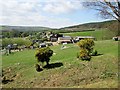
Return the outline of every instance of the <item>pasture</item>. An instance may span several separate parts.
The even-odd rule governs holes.
[[[7,56],[5,55],[2,56],[2,62],[3,74],[6,78],[6,83],[5,81],[2,85],[3,88],[32,88],[51,87],[55,87],[82,88],[117,88],[118,84],[118,42],[116,41],[108,40],[105,40],[101,41],[95,41],[95,49],[98,51],[99,55],[97,56],[92,56],[92,57],[91,61],[84,61],[78,60],[76,57],[78,51],[79,53],[79,47],[75,44],[67,44],[65,49],[61,49],[61,45],[56,46],[52,46],[50,47],[54,52],[53,56],[51,57],[50,64],[51,64],[55,67],[47,69],[46,68],[42,71],[41,72],[37,72],[35,69],[35,64],[37,63],[37,59],[35,58],[35,54],[36,50],[26,50],[18,52],[13,53]],[[46,64],[45,62],[44,65]]]
[[[115,36],[115,33],[111,31],[103,29],[101,30],[97,29],[99,30],[96,29],[95,31],[89,31],[83,32],[85,31],[81,32],[76,32],[66,33],[62,33],[60,34],[64,34],[64,35],[73,37],[80,36],[92,36],[96,38],[98,40],[107,40],[112,39],[113,36]]]

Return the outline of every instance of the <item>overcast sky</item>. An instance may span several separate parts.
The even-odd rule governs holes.
[[[83,23],[103,21],[103,19],[99,18],[95,11],[87,9],[81,5],[83,0],[1,0],[0,3],[0,25],[11,25],[34,26],[42,26],[46,27],[59,28]]]

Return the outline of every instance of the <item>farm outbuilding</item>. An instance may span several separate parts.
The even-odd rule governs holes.
[[[91,36],[78,36],[76,37],[80,40],[81,39],[95,39],[95,37]]]
[[[62,34],[52,34],[49,36],[49,40],[52,42],[54,42],[58,41],[59,36],[60,37],[64,37],[63,36]]]
[[[52,42],[55,42],[59,39],[55,38],[51,37],[53,38],[50,38],[51,43]]]
[[[70,36],[62,36],[64,37],[59,37],[58,39],[58,43],[71,43],[72,39]]]
[[[76,42],[82,39],[91,39],[95,40],[95,37],[91,36],[77,36],[77,38],[76,36],[74,40],[76,41]]]
[[[41,43],[39,46],[39,48],[42,48],[47,46],[46,43]]]
[[[116,37],[111,38],[116,41],[120,40],[120,36],[116,36]]]

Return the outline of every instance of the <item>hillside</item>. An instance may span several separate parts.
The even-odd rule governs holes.
[[[107,28],[111,29],[110,28],[114,29],[118,28],[117,21],[115,20],[111,20],[111,21],[97,22],[92,23],[88,23],[77,25],[66,27],[58,29],[49,28],[49,27],[34,26],[4,26],[6,25],[0,26],[0,30],[5,31],[17,30],[18,31],[40,31],[49,30],[61,32],[72,31],[86,31],[98,29],[104,29],[102,28],[107,29],[105,28],[109,29]]]
[[[19,31],[41,31],[46,30],[50,30],[52,29],[47,27],[33,26],[0,26],[0,30],[5,31],[10,31],[14,30]]]
[[[106,29],[110,28],[109,29],[111,28],[116,28],[115,29],[118,27],[117,22],[116,20],[112,20],[110,21],[99,22],[89,23],[83,24],[72,26],[61,28],[59,29],[61,30],[74,31],[85,31],[99,29],[104,29],[102,28]],[[113,26],[114,26],[115,27],[113,27]]]

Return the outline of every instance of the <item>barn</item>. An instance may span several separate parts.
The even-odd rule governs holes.
[[[72,39],[70,36],[62,36],[64,37],[59,37],[57,42],[60,43],[71,43]]]
[[[115,36],[117,37],[113,37],[113,40],[117,41],[120,40],[120,36]]]
[[[74,38],[74,41],[77,42],[81,40],[82,39],[91,39],[95,40],[95,37],[91,36],[78,36]]]

